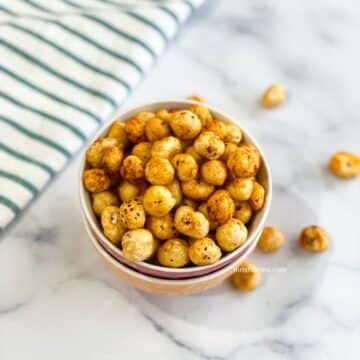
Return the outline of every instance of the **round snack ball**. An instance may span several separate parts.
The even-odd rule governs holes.
[[[247,201],[241,201],[239,202],[235,202],[235,211],[233,217],[239,220],[245,224],[247,224],[250,220],[252,216],[253,212],[253,211],[250,205]]]
[[[89,165],[94,168],[102,168],[103,164],[104,150],[111,147],[117,146],[119,143],[117,139],[113,138],[106,137],[97,140],[93,143],[90,146],[86,152],[86,160]]]
[[[168,122],[171,116],[171,112],[170,114],[169,110],[165,109],[161,109],[156,112],[156,117],[158,117]]]
[[[117,198],[112,192],[108,191],[102,191],[104,192],[94,193],[92,196],[92,207],[94,212],[97,216],[101,216],[101,214],[106,207],[111,206],[118,206],[119,202]]]
[[[272,108],[279,105],[285,100],[286,96],[286,91],[284,86],[280,84],[274,84],[267,89],[263,95],[261,101],[263,106],[268,108]]]
[[[147,224],[148,229],[152,232],[155,237],[160,240],[165,240],[173,238],[175,238],[178,234],[174,224],[174,219],[173,217],[170,213],[162,217],[154,217],[152,216],[148,217]]]
[[[203,103],[205,102],[205,99],[202,97],[198,95],[192,95],[186,98],[189,100],[198,102]]]
[[[303,231],[301,232],[299,241],[301,246],[307,250],[312,252],[316,252],[316,253],[325,251],[328,247],[329,243],[327,234],[323,229],[317,226],[313,225],[303,229]]]
[[[213,119],[212,121],[208,121],[205,126],[205,130],[208,131],[212,132],[218,135],[221,140],[224,140],[227,134],[226,124],[223,122],[217,119]]]
[[[261,274],[255,264],[245,261],[240,265],[231,277],[231,281],[236,288],[242,291],[251,291],[258,287],[261,281]]]
[[[150,160],[151,156],[151,152],[152,144],[149,142],[141,142],[137,144],[132,148],[131,154],[136,156],[141,159],[144,163],[145,164]]]
[[[143,111],[144,112],[139,112],[135,117],[139,119],[144,120],[147,122],[148,121],[154,117],[155,117],[155,114],[153,112]]]
[[[197,116],[200,120],[202,124],[202,126],[206,126],[207,123],[212,121],[214,119],[213,118],[210,111],[207,107],[202,104],[195,104],[190,106],[189,111],[190,111],[197,115]]]
[[[172,239],[166,240],[163,244],[159,246],[157,253],[157,257],[160,264],[167,267],[178,268],[186,266],[189,262],[189,247],[186,241],[182,239],[178,238],[174,238]]]
[[[128,200],[122,203],[120,207],[120,216],[121,222],[124,227],[128,229],[132,229],[143,228],[145,224],[146,217],[144,208],[141,201],[138,199],[131,199],[133,200]]]
[[[349,152],[341,151],[333,155],[329,163],[329,167],[332,173],[339,177],[346,178],[350,178],[360,174],[360,157],[354,154]]]
[[[135,116],[127,121],[125,124],[125,132],[127,137],[130,142],[135,143],[146,141],[145,128],[147,120],[146,118],[142,117]]]
[[[122,165],[120,169],[120,173],[123,179],[131,183],[135,184],[143,182],[145,179],[144,163],[141,159],[134,155],[129,155],[123,160]]]
[[[174,179],[171,183],[167,184],[166,186],[171,193],[175,200],[176,200],[176,204],[175,205],[177,206],[181,204],[183,198],[180,184],[178,180]]]
[[[114,138],[118,140],[118,146],[122,149],[124,149],[128,144],[128,140],[125,131],[125,124],[117,119],[112,125],[107,135],[107,137],[112,138]]]
[[[203,238],[208,234],[209,230],[209,223],[206,217],[200,212],[196,211],[192,208],[188,206],[181,206],[175,211],[174,223],[177,230],[181,233],[187,236],[194,238]]]
[[[104,150],[103,162],[104,166],[108,171],[111,174],[119,173],[120,168],[124,155],[123,150],[119,148],[121,147],[115,146],[108,148]]]
[[[94,169],[96,168],[92,169],[89,169],[84,171],[83,176],[83,182],[85,187],[88,191],[93,193],[102,192],[106,190],[110,187],[111,183],[109,176],[106,174],[104,170],[100,169]]]
[[[222,161],[218,160],[211,160],[202,164],[201,169],[201,173],[202,177],[206,183],[213,185],[219,186],[224,184],[225,181],[227,176],[227,170],[225,165]]]
[[[189,198],[196,201],[204,201],[208,199],[210,195],[214,192],[215,188],[214,186],[207,183],[203,181],[191,180],[190,181],[184,182],[181,184],[182,190],[184,195]]]
[[[199,153],[197,153],[194,147],[195,146],[190,146],[186,149],[186,153],[190,155],[195,159],[198,164],[199,164],[204,160]]]
[[[225,190],[218,190],[207,200],[207,211],[210,219],[214,222],[221,224],[225,223],[231,219],[234,213],[235,209],[235,205],[229,193]]]
[[[191,155],[182,153],[174,156],[171,161],[173,166],[176,171],[177,178],[181,181],[188,181],[196,178],[198,171],[198,165],[196,161]]]
[[[158,217],[164,216],[169,213],[176,203],[176,201],[169,190],[164,186],[154,185],[149,187],[146,191],[144,195],[143,202],[144,207],[147,213],[153,216],[160,216]]]
[[[255,176],[260,168],[261,160],[259,151],[252,145],[247,144],[245,145],[240,145],[234,152],[230,153],[227,161],[227,165],[232,174],[238,177],[246,177],[246,178]]]
[[[233,199],[239,201],[249,200],[253,191],[254,185],[254,179],[252,178],[234,178],[226,187],[226,189],[230,194]]]
[[[226,163],[227,163],[230,153],[235,152],[237,149],[237,145],[235,143],[229,142],[225,142],[225,150],[223,155],[222,155],[220,159]]]
[[[158,156],[164,158],[170,159],[177,154],[182,152],[182,145],[179,139],[173,136],[169,136],[154,142],[151,151],[152,156]]]
[[[246,241],[248,232],[246,226],[239,220],[233,218],[224,224],[220,226],[216,229],[216,238],[217,242],[222,250],[229,252],[234,250],[244,243]]]
[[[225,146],[223,142],[219,137],[219,136],[212,132],[205,131],[200,134],[195,140],[193,145],[196,151],[197,152],[204,157],[210,160],[218,159],[222,156],[225,150]]]
[[[210,218],[208,211],[208,209],[207,202],[203,202],[198,206],[197,211],[198,211],[205,215],[209,222],[209,226],[210,230],[215,230],[219,225],[220,224]]]
[[[167,185],[173,181],[175,172],[173,167],[168,159],[156,156],[151,158],[148,162],[145,168],[145,177],[151,184],[156,185]]]
[[[177,137],[184,140],[191,139],[195,138],[200,132],[202,127],[202,124],[200,120],[197,115],[190,111],[186,110],[181,110],[175,112],[171,114],[170,121],[170,125],[172,130]]]
[[[152,257],[156,250],[158,245],[152,234],[149,230],[145,229],[137,229],[128,231],[123,235],[121,243],[123,255],[128,259],[134,261],[143,261],[147,260]]]
[[[239,127],[234,124],[230,123],[226,123],[225,125],[226,127],[226,131],[225,142],[233,143],[237,145],[240,144],[240,143],[242,139],[242,132]]]
[[[124,233],[126,229],[122,225],[120,219],[120,212],[118,207],[112,206],[108,206],[102,211],[101,218],[101,223],[104,233],[105,237],[115,244],[119,244]]]
[[[161,139],[170,135],[170,129],[168,124],[167,121],[161,118],[156,116],[148,120],[146,124],[145,129],[146,137],[147,137],[149,141],[153,142]]]
[[[194,264],[199,266],[210,265],[215,263],[221,258],[222,254],[221,250],[211,238],[205,237],[206,238],[197,239],[190,244],[189,253],[190,259]]]
[[[137,185],[131,183],[127,181],[122,181],[124,182],[121,182],[118,188],[118,194],[121,200],[124,202],[128,200],[135,199],[141,192],[141,188]]]
[[[263,252],[273,252],[277,250],[281,247],[283,246],[284,240],[284,235],[275,227],[265,227],[259,239],[258,246]]]
[[[253,210],[257,211],[261,209],[263,207],[265,200],[265,190],[263,186],[257,182],[255,181],[253,186],[253,190],[250,197],[249,202],[249,203]]]

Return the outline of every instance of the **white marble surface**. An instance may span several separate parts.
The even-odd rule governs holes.
[[[325,167],[331,153],[339,149],[349,149],[360,153],[360,126],[358,101],[360,52],[358,44],[360,4],[354,0],[281,1],[255,0],[209,0],[127,103],[126,107],[152,100],[182,97],[194,92],[200,93],[213,104],[232,114],[255,134],[267,152],[272,167],[275,186],[273,206],[269,223],[279,226],[286,234],[286,245],[279,253],[267,256],[256,253],[250,257],[261,267],[275,269],[283,266],[287,272],[264,273],[262,286],[256,292],[244,295],[234,292],[227,283],[206,293],[185,297],[163,297],[146,295],[127,286],[106,268],[87,240],[81,219],[77,189],[78,157],[57,179],[20,221],[0,242],[0,359],[145,359],[360,359],[360,180],[340,181],[328,174]],[[312,256],[297,249],[296,237],[302,227],[314,223],[324,226],[331,236],[331,248],[326,254]],[[268,112],[258,107],[258,99],[264,88],[274,82],[284,83],[289,91],[288,102],[278,109]]]

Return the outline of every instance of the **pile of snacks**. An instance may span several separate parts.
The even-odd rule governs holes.
[[[204,104],[191,105],[188,109],[161,110],[155,113],[142,112],[124,122],[115,121],[106,136],[95,141],[86,152],[87,167],[83,175],[84,186],[91,193],[93,210],[100,221],[105,237],[121,248],[124,256],[133,261],[149,261],[167,267],[182,267],[192,264],[200,266],[216,263],[224,254],[235,250],[246,241],[248,233],[247,226],[255,213],[263,207],[266,195],[265,189],[256,177],[261,165],[261,153],[253,146],[242,142],[242,132],[236,125],[217,120]]]
[[[331,158],[329,162],[329,168],[332,173],[337,176],[343,178],[351,178],[360,175],[360,156],[357,155],[350,152],[345,151],[341,151],[334,154]]]

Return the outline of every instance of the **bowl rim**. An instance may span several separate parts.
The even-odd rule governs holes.
[[[142,273],[135,270],[127,266],[120,262],[116,259],[104,249],[92,233],[92,232],[87,223],[84,214],[82,217],[86,231],[90,239],[91,243],[95,248],[95,249],[110,265],[127,273],[133,276],[148,282],[159,285],[191,285],[209,281],[222,275],[227,272],[234,267],[234,263],[238,264],[250,255],[255,248],[257,244],[260,237],[260,233],[256,235],[256,237],[242,256],[241,256],[233,262],[231,262],[218,270],[210,273],[205,274],[201,276],[188,278],[174,279],[159,278]]]
[[[212,113],[219,114],[230,122],[238,125],[245,136],[257,149],[260,153],[262,160],[262,165],[265,170],[268,187],[264,205],[259,214],[257,215],[261,217],[257,226],[253,229],[252,233],[240,247],[224,255],[219,261],[214,264],[202,266],[193,266],[185,268],[169,268],[144,262],[136,262],[137,266],[154,271],[158,271],[164,274],[182,273],[183,274],[192,273],[197,270],[200,272],[210,272],[214,267],[218,270],[221,265],[226,266],[237,258],[237,254],[256,236],[260,233],[260,229],[264,227],[265,222],[269,212],[272,198],[272,179],[269,164],[262,149],[256,140],[250,132],[230,115],[216,108],[206,104],[206,106]],[[199,102],[190,100],[170,100],[150,102],[131,107],[113,117],[111,120],[104,123],[96,133],[91,138],[88,143],[91,143],[102,136],[116,120],[124,121],[129,118],[134,114],[143,111],[151,111],[147,108],[152,108],[161,109],[183,107],[199,104]],[[83,185],[83,172],[86,167],[86,147],[82,152],[79,170],[79,190],[81,209],[83,214],[98,237],[119,253],[119,257],[126,259],[119,248],[114,245],[104,236],[97,223],[93,222],[93,211],[86,201],[86,197],[89,196]]]

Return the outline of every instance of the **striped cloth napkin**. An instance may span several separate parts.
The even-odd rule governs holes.
[[[201,5],[204,0],[169,0],[165,1],[145,0],[2,0],[0,6],[0,232],[18,217],[24,208],[35,198],[105,120],[109,119],[144,75],[195,8]]]

